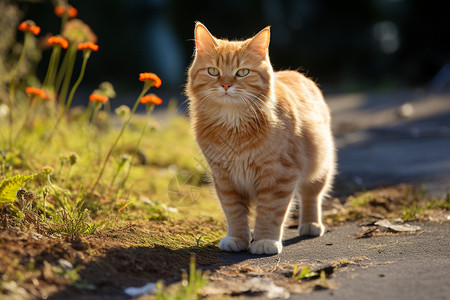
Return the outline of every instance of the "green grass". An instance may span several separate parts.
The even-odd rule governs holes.
[[[375,199],[375,195],[374,195],[370,192],[365,192],[358,195],[352,196],[347,200],[350,206],[356,207],[360,207],[364,206],[368,204],[374,199]]]
[[[403,208],[402,213],[402,220],[407,221],[412,221],[416,220],[418,216],[422,214],[424,210],[423,207],[423,205],[418,205],[417,202],[413,202],[410,206],[407,206]]]
[[[149,117],[134,114],[136,108],[145,106],[137,101],[150,90],[155,93],[155,80],[142,80],[142,90],[136,91],[134,108],[122,106],[113,112],[110,103],[115,96],[114,87],[105,81],[92,93],[110,98],[108,103],[92,102],[86,107],[71,107],[72,97],[79,97],[75,90],[82,85],[83,72],[92,68],[86,59],[98,53],[81,50],[82,61],[73,54],[80,42],[90,42],[90,29],[87,24],[73,29],[61,27],[61,35],[68,40],[69,49],[65,50],[57,47],[42,48],[38,40],[50,34],[51,28],[43,28],[39,37],[30,32],[18,33],[19,15],[9,15],[19,9],[11,4],[11,10],[0,11],[0,17],[11,18],[3,29],[11,38],[0,40],[0,64],[6,67],[0,75],[0,83],[4,88],[0,90],[0,217],[2,226],[16,226],[36,231],[42,234],[74,237],[91,234],[103,229],[117,228],[131,223],[145,221],[158,222],[186,220],[189,225],[191,220],[206,219],[212,216],[223,220],[219,206],[209,188],[206,164],[193,138],[187,118],[175,114],[177,102],[169,101],[167,111]],[[41,78],[35,72],[43,51],[61,52],[60,59],[43,63],[49,63],[47,73],[56,75],[57,81]],[[217,239],[215,234],[188,233],[197,245]],[[30,93],[28,87],[38,88],[41,92],[39,97]],[[16,196],[17,191],[22,189],[25,194]],[[136,82],[140,80],[140,74],[136,72]],[[149,114],[154,106],[146,106]],[[40,20],[34,20],[39,27]]]
[[[310,278],[318,277],[319,275],[319,273],[315,272],[311,272],[309,266],[307,266],[300,271],[298,264],[295,264],[294,267],[292,275],[292,279],[296,281],[303,280],[312,279]]]
[[[141,220],[161,220],[191,218],[210,215],[211,208],[219,214],[218,204],[205,180],[207,170],[199,150],[192,137],[188,120],[184,117],[175,115],[163,116],[161,122],[151,119],[152,129],[147,132],[138,151],[142,160],[129,161],[144,122],[148,121],[138,116],[134,118],[107,165],[105,174],[94,192],[89,194],[89,189],[98,174],[101,163],[110,144],[117,135],[119,127],[113,125],[116,119],[115,115],[108,115],[104,122],[93,127],[83,118],[62,122],[59,130],[50,143],[44,144],[45,134],[54,122],[42,114],[42,119],[36,118],[35,127],[23,133],[16,142],[14,150],[8,150],[5,137],[1,138],[0,149],[3,153],[1,163],[0,182],[6,183],[15,178],[27,178],[28,183],[19,182],[10,189],[6,201],[0,205],[5,209],[8,205],[10,209],[9,215],[19,224],[29,222],[28,226],[36,228],[38,222],[40,231],[49,234],[57,233],[72,236],[92,233],[104,226],[111,227],[124,221]],[[25,212],[36,218],[34,224],[24,217],[19,204],[24,200],[15,197],[15,192],[21,188],[34,195]],[[174,190],[173,179],[186,174],[189,180],[180,184],[179,188]],[[21,217],[14,216],[13,211],[22,213]],[[53,169],[42,170],[43,166],[49,166]],[[126,173],[131,166],[131,172],[127,178]],[[178,198],[187,198],[186,204]],[[197,199],[191,203],[193,197]],[[2,195],[0,188],[0,201]]]
[[[450,209],[450,192],[449,190],[444,198],[435,198],[428,202],[427,205],[427,209],[431,210],[436,208],[448,210]]]
[[[58,79],[65,78],[62,89],[59,80],[41,80],[35,73],[40,53],[47,49],[41,49],[36,36],[29,32],[16,34],[18,17],[4,28],[13,37],[17,36],[19,40],[9,39],[0,40],[2,49],[20,49],[19,56],[12,51],[1,52],[0,63],[7,69],[0,74],[0,82],[6,89],[0,89],[0,205],[2,224],[13,224],[49,235],[75,236],[94,233],[103,228],[114,228],[133,221],[162,221],[205,217],[216,211],[221,212],[207,185],[207,169],[203,158],[191,134],[188,120],[184,117],[176,115],[176,103],[170,101],[167,112],[160,112],[158,118],[134,114],[140,99],[157,81],[144,79],[142,91],[136,90],[135,104],[132,109],[124,106],[112,113],[110,103],[90,102],[87,107],[71,107],[72,96],[77,97],[76,90],[82,79],[89,55],[94,56],[96,52],[82,51],[83,63],[73,55],[80,40],[90,36],[88,25],[60,33],[68,40],[69,50],[53,48],[61,53],[60,61],[50,61],[47,74],[57,74]],[[95,94],[108,97],[110,101],[115,97],[114,87],[108,83],[101,83]],[[39,88],[42,93],[35,97],[26,87]],[[20,189],[24,190],[26,199],[15,194]],[[49,28],[42,28],[42,36],[49,32]],[[149,105],[146,112],[151,113],[153,106]],[[69,98],[62,96],[70,92]],[[79,78],[75,82],[69,78]],[[34,54],[37,60],[31,61]],[[1,11],[0,16],[8,13]]]

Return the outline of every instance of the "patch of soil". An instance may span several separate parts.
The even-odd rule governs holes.
[[[166,237],[180,235],[179,239],[186,235],[186,228],[202,227],[208,230],[223,231],[222,225],[204,221],[199,221],[189,224],[180,221],[171,223],[163,222],[150,222],[127,226],[117,229],[104,230],[93,235],[71,239],[56,237],[46,237],[31,231],[22,231],[17,228],[0,229],[0,291],[5,297],[13,299],[45,298],[51,299],[74,298],[104,299],[105,297],[115,299],[128,298],[123,292],[124,287],[139,286],[162,279],[169,283],[179,280],[183,270],[188,268],[190,255],[195,253],[198,266],[217,265],[219,249],[213,245],[196,246],[194,238],[189,243],[170,246],[159,245],[157,241]]]
[[[323,221],[330,226],[335,226],[350,221],[361,221],[388,219],[392,220],[400,218],[406,221],[432,221],[441,222],[450,220],[450,214],[448,210],[448,199],[439,199],[428,197],[422,189],[406,184],[397,185],[397,186],[377,188],[369,191],[357,193],[343,199],[336,198],[325,201],[323,206],[324,216]]]

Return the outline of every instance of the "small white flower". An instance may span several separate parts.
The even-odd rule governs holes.
[[[9,107],[5,104],[0,104],[0,117],[6,117],[8,115],[9,111]]]

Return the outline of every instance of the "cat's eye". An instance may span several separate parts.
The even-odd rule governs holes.
[[[250,70],[245,68],[241,69],[239,69],[236,74],[239,77],[243,77],[247,76],[250,72]]]
[[[208,73],[212,76],[218,76],[220,72],[219,71],[217,68],[209,67],[208,69]]]

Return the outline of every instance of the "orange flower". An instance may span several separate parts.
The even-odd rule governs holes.
[[[43,99],[45,100],[49,100],[49,98],[45,92],[41,89],[36,88],[32,87],[28,87],[24,90],[30,95],[34,95],[38,96]]]
[[[68,47],[68,41],[65,39],[59,36],[53,36],[49,38],[48,37],[48,42],[50,46],[60,45],[62,48],[67,49]]]
[[[80,43],[78,46],[78,50],[89,50],[98,51],[99,46],[91,42],[88,42],[84,43]]]
[[[140,101],[143,104],[150,104],[152,103],[156,105],[160,105],[162,103],[162,99],[157,96],[153,94],[149,94],[141,98]]]
[[[39,26],[30,26],[30,30],[34,35],[38,35],[40,33],[41,29]]]
[[[89,96],[89,100],[91,101],[95,101],[105,103],[109,100],[108,97],[102,95],[96,94],[92,94]]]
[[[63,17],[66,13],[70,18],[74,18],[78,14],[78,10],[73,7],[74,6],[68,5],[59,5],[55,7],[55,14],[59,17]]]
[[[26,22],[25,21],[23,22],[18,26],[18,30],[23,31],[25,31],[29,29],[30,25]]]
[[[35,35],[37,35],[39,34],[41,30],[40,27],[35,25],[34,22],[30,21],[24,21],[18,26],[18,30],[25,32],[27,31],[31,32]]]
[[[140,74],[139,80],[142,81],[147,82],[158,88],[160,87],[162,83],[161,80],[156,74],[147,72],[145,73],[140,73],[139,76]]]

